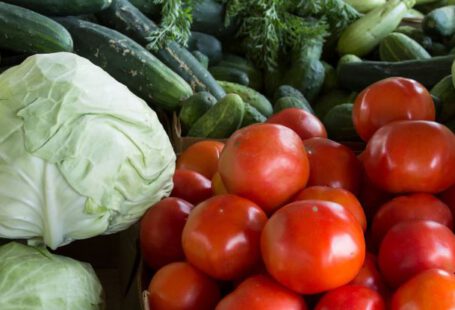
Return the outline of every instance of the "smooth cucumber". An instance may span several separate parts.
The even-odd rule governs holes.
[[[116,79],[127,86],[130,90],[140,97],[147,101],[151,101],[161,108],[168,110],[173,110],[179,107],[181,101],[191,96],[192,92],[191,88],[187,83],[144,48],[126,36],[114,30],[95,24],[72,17],[58,18],[58,21],[62,24],[69,30],[74,39],[75,45],[75,52],[91,61],[104,69]]]
[[[4,2],[27,8],[42,14],[54,16],[62,16],[75,15],[90,14],[98,12],[106,8],[111,4],[112,0],[72,0],[68,1],[62,0],[1,0]]]
[[[188,136],[195,137],[220,139],[229,137],[233,132],[239,128],[243,120],[245,112],[245,104],[241,97],[235,94],[228,94],[220,100],[202,116],[198,119],[188,132]]]
[[[73,50],[73,42],[71,36],[67,30],[59,24],[47,17],[25,8],[0,2],[0,48],[6,49],[19,52],[32,53],[49,53],[63,51],[69,52]]]
[[[218,66],[230,67],[235,68],[244,72],[248,75],[249,82],[248,86],[254,89],[258,90],[262,89],[263,83],[263,76],[261,71],[255,67],[252,62],[242,57],[236,55],[230,54],[224,54],[222,59]]]
[[[225,94],[224,90],[220,86],[213,77],[186,48],[184,48],[174,42],[170,42],[167,46],[158,50],[153,52],[162,62],[179,75],[190,85],[194,92],[204,91],[208,91],[218,99],[222,98]],[[157,25],[130,3],[126,0],[113,0],[112,6],[97,14],[102,23],[130,37],[141,45],[148,45],[149,32],[158,29]]]

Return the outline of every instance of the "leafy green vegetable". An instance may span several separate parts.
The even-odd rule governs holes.
[[[66,257],[51,254],[44,248],[29,247],[13,241],[0,247],[0,309],[5,310],[95,310],[102,309],[102,287],[91,266]]]
[[[26,59],[21,65],[11,68],[0,75],[0,166],[0,238],[26,238],[33,244],[44,243],[53,249],[72,241],[115,232],[125,229],[137,221],[149,206],[171,193],[175,156],[168,138],[156,115],[145,102],[131,93],[126,87],[115,80],[104,71],[87,60],[72,53],[37,54]]]

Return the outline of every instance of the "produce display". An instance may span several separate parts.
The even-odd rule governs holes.
[[[137,285],[137,300],[145,310],[313,309],[442,310],[455,308],[455,134],[455,0],[320,0],[310,1],[262,0],[75,0],[0,0],[0,239],[0,281],[0,310],[111,309],[111,293],[96,268],[54,251],[79,240],[117,233],[138,225],[129,252],[134,249],[124,290]],[[137,306],[116,304],[123,309],[133,309]]]

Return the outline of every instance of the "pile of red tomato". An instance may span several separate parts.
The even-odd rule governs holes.
[[[278,310],[316,309],[375,310],[385,309],[440,310],[455,309],[455,236],[452,231],[455,206],[455,136],[448,128],[435,122],[435,110],[431,96],[423,86],[409,79],[392,78],[375,83],[358,95],[354,106],[353,119],[356,130],[366,143],[364,151],[357,155],[348,147],[328,139],[323,126],[300,110],[288,112],[294,119],[279,118],[267,123],[253,125],[236,131],[225,144],[214,141],[205,141],[194,144],[178,157],[172,195],[151,208],[141,221],[140,242],[144,260],[155,272],[148,289],[150,309]]]

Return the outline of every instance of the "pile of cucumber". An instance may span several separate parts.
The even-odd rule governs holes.
[[[415,79],[430,89],[437,103],[438,118],[448,124],[455,123],[455,91],[451,77],[451,68],[455,58],[455,0],[377,0],[347,1],[363,14],[360,18],[342,32],[327,39],[324,45],[319,42],[307,42],[298,53],[293,53],[288,65],[282,65],[270,70],[261,70],[248,60],[235,36],[235,23],[226,28],[224,21],[224,7],[220,0],[199,0],[195,4],[191,38],[186,48],[172,41],[157,50],[148,48],[150,32],[157,29],[161,8],[152,0],[2,0],[0,4],[0,72],[23,61],[27,56],[37,53],[74,52],[88,59],[105,70],[155,109],[178,114],[184,136],[221,139],[226,138],[239,128],[252,124],[266,121],[268,117],[286,108],[297,107],[316,115],[325,125],[331,139],[342,141],[360,141],[353,127],[351,116],[353,102],[358,92],[376,81],[395,75]]]

